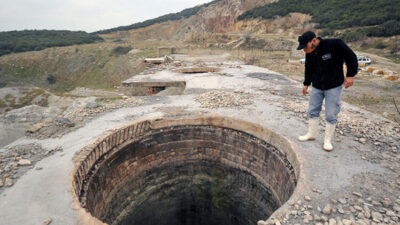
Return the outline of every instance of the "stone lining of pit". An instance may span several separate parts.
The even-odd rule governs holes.
[[[290,180],[295,186],[299,176],[300,166],[292,146],[286,139],[266,128],[261,127],[255,124],[248,122],[226,117],[214,116],[205,116],[207,117],[176,119],[171,120],[165,119],[153,119],[136,122],[126,126],[109,131],[103,135],[94,143],[82,150],[75,156],[74,161],[76,168],[73,177],[73,189],[76,196],[85,209],[87,201],[86,194],[90,181],[103,161],[118,152],[122,148],[134,142],[153,130],[160,130],[178,126],[212,126],[227,129],[232,129],[252,135],[276,147],[274,153],[283,163],[290,174]],[[280,206],[287,200],[293,192],[294,186],[289,195],[286,191],[279,192],[279,187],[271,187],[269,183],[263,181],[263,184],[269,188]],[[250,171],[259,180],[263,180],[262,174],[258,174],[239,162],[235,156],[231,155],[225,159],[226,164],[232,167]]]

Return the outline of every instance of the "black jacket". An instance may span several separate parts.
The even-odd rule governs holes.
[[[340,39],[324,39],[320,38],[320,43],[314,51],[306,54],[305,75],[304,85],[308,86],[312,83],[313,87],[323,90],[326,90],[337,87],[343,84],[344,80],[343,66],[343,62],[345,62],[347,66],[347,77],[354,77],[358,70],[358,64],[357,57],[353,51]]]

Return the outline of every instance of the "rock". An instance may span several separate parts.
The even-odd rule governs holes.
[[[400,206],[396,205],[394,205],[393,208],[396,212],[400,213]]]
[[[368,211],[364,211],[364,217],[368,219],[372,217],[371,216],[369,209]]]
[[[382,202],[383,206],[386,208],[390,206],[392,202],[391,201],[389,198],[385,198]]]
[[[76,124],[72,122],[67,118],[57,118],[56,121],[57,122],[61,124],[62,125],[64,125],[68,127],[74,127],[75,125]]]
[[[343,219],[342,222],[344,225],[351,225],[352,223],[352,221],[347,219]]]
[[[382,204],[374,200],[372,200],[371,204],[372,202],[372,205],[376,206],[380,206]]]
[[[359,206],[357,205],[353,207],[355,208],[355,209],[359,211],[363,211],[363,209]]]
[[[268,223],[264,221],[261,220],[257,222],[257,225],[268,225]]]
[[[336,220],[332,218],[330,219],[329,220],[329,225],[336,225]]]
[[[332,204],[337,204],[337,200],[333,199],[330,200]]]
[[[368,225],[362,220],[357,220],[356,223],[358,225]]]
[[[325,206],[322,211],[324,214],[329,215],[330,214],[332,209],[330,205],[329,204]]]
[[[366,139],[364,138],[360,138],[359,141],[360,143],[365,144],[366,143]]]
[[[347,203],[346,199],[342,198],[341,197],[338,201],[342,204],[346,204]]]
[[[31,161],[26,159],[21,159],[20,161],[19,159],[18,165],[23,166],[27,166],[32,165]]]
[[[303,217],[303,221],[306,223],[308,223],[313,220],[313,217],[310,215],[306,215]]]
[[[101,105],[99,103],[95,102],[89,102],[88,104],[87,102],[86,108],[91,109],[93,109],[101,107]]]
[[[30,134],[38,132],[41,128],[45,127],[47,124],[43,122],[39,123],[37,123],[33,125],[26,130],[26,133],[32,133]]]
[[[51,224],[52,220],[53,219],[48,218],[50,219],[45,219],[47,220],[43,221],[43,225],[47,225]]]
[[[372,212],[372,219],[376,222],[381,222],[383,218],[383,217],[380,213],[376,212]]]
[[[362,198],[362,194],[357,192],[353,192],[352,194],[360,198]]]
[[[307,201],[311,201],[311,198],[308,196],[304,196],[304,199]]]
[[[386,213],[386,215],[392,217],[392,216],[396,216],[396,214],[392,211],[391,210],[387,210]]]
[[[6,178],[5,183],[7,187],[10,187],[14,184],[12,179],[8,178]]]

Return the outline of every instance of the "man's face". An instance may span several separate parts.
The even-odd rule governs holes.
[[[314,39],[313,39],[309,42],[308,42],[306,46],[303,50],[305,53],[309,53],[313,52],[316,48],[316,45],[314,43]]]

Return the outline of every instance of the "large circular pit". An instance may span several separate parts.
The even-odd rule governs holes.
[[[224,118],[204,118],[195,120],[151,121],[143,121],[117,130],[107,135],[97,143],[83,150],[76,159],[77,169],[74,178],[74,189],[82,205],[95,217],[108,224],[121,225],[135,224],[148,225],[238,225],[256,224],[258,220],[265,220],[290,197],[297,183],[296,170],[287,149],[283,151],[282,146],[291,146],[284,139],[269,131],[244,122],[235,121]],[[274,142],[281,146],[276,146],[269,142]]]

